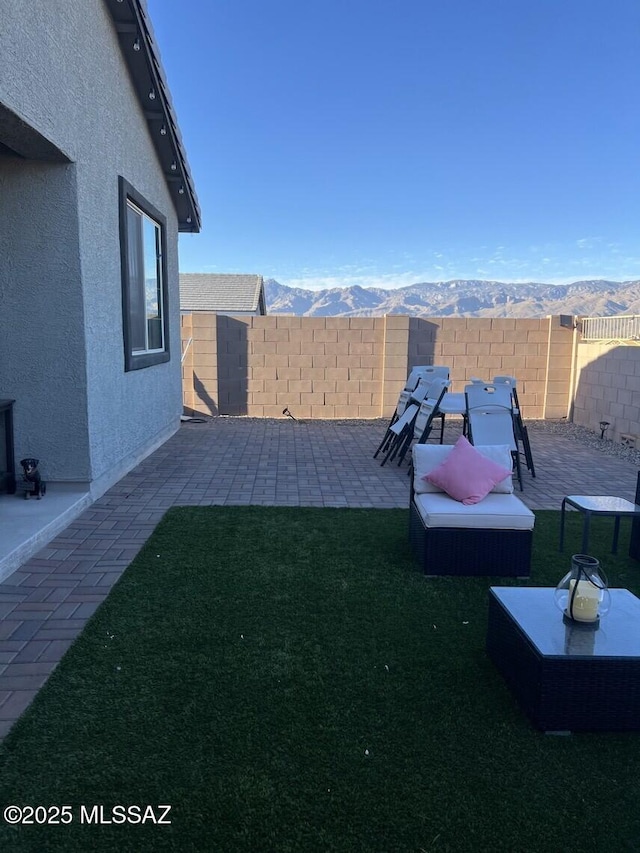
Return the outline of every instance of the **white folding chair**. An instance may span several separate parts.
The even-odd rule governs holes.
[[[443,376],[448,379],[449,377],[449,367],[445,366],[431,365],[423,365],[421,366],[414,366],[411,370],[404,388],[405,391],[413,391],[417,386],[419,379],[427,377],[434,378],[437,376]]]
[[[465,386],[466,411],[469,439],[472,444],[481,446],[494,445],[506,445],[510,448],[521,492],[523,487],[519,450],[515,432],[513,409],[510,388],[505,384],[488,383],[484,385],[472,384]]]
[[[410,391],[414,390],[417,385],[422,373],[421,373],[425,366],[416,366],[411,369],[403,390],[406,391]]]
[[[380,466],[384,466],[389,459],[393,459],[403,444],[407,434],[412,433],[414,420],[418,413],[420,407],[419,403],[411,402],[407,407],[402,415],[388,428],[389,438],[384,449],[386,452]]]
[[[448,366],[440,365],[431,365],[421,368],[423,375],[430,375],[434,377],[438,377],[442,378],[449,379],[450,372],[450,368]]]
[[[508,375],[501,375],[493,377],[493,384],[504,384],[510,387],[513,407],[516,441],[522,444],[522,451],[525,457],[527,467],[533,477],[535,477],[535,470],[527,428],[524,423],[517,392],[517,381],[515,377]]]
[[[388,435],[384,448],[386,454],[381,465],[385,464],[389,459],[393,459],[402,447],[407,437],[412,435],[414,422],[422,402],[429,395],[432,384],[444,382],[446,380],[422,377],[414,391],[410,393],[405,409],[396,421],[390,425],[387,431]]]
[[[404,387],[400,394],[396,408],[385,431],[382,441],[372,457],[376,459],[380,452],[388,449],[390,443],[396,437],[391,428],[403,414],[409,402],[413,397],[420,403],[425,395],[418,390],[424,387],[423,382],[441,376],[448,379],[449,373],[449,368],[445,366],[424,365],[412,367]]]
[[[439,411],[440,402],[451,384],[449,380],[435,379],[431,384],[427,396],[422,400],[411,431],[406,431],[402,446],[398,452],[398,463],[399,467],[414,441],[418,443],[426,443],[432,430],[433,421],[440,416],[442,422],[440,433],[440,445],[443,441],[443,418]]]
[[[415,403],[419,405],[426,396],[433,379],[425,377],[420,377],[416,387],[412,391],[404,390],[401,392],[396,409],[386,430],[383,439],[372,457],[376,459],[380,452],[389,450],[391,444],[395,444],[397,437],[397,430],[394,428],[399,420],[404,414],[407,408],[410,403]]]

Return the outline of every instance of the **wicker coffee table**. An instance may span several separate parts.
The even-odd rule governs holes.
[[[547,732],[612,731],[640,731],[640,600],[626,589],[611,589],[611,610],[602,620],[597,631],[565,625],[555,602],[553,588],[491,587],[490,591],[487,639],[487,653],[536,727]]]

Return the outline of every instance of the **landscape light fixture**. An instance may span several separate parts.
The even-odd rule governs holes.
[[[604,437],[606,431],[610,425],[610,422],[604,421],[604,420],[599,423],[599,424],[601,431],[601,437],[600,435],[601,440],[605,438]]]

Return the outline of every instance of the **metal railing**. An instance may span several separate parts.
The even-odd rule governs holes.
[[[582,328],[581,337],[582,341],[607,341],[611,342],[618,341],[640,341],[640,315],[620,315],[622,316],[599,317],[582,318],[581,322]]]

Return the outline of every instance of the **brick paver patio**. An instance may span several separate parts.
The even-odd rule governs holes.
[[[177,505],[261,505],[401,508],[408,507],[409,480],[405,469],[390,463],[383,468],[372,458],[387,422],[312,421],[308,422],[220,417],[203,423],[185,422],[179,432],[114,486],[43,549],[0,584],[0,737],[4,736],[32,699],[168,509]],[[566,494],[614,494],[634,501],[637,470],[632,464],[583,445],[566,436],[532,432],[531,439],[537,477],[524,473],[525,492],[517,493],[531,509],[557,509]],[[446,443],[453,443],[459,431],[456,425],[447,428]]]

